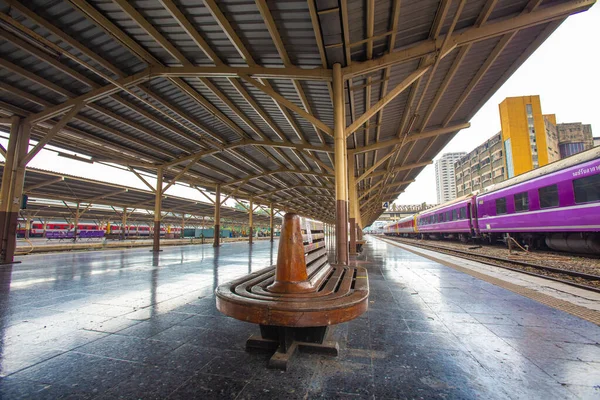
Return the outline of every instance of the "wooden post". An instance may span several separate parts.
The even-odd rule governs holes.
[[[253,206],[254,208],[253,202],[253,198],[250,198],[249,209],[249,244],[252,245],[253,243]]]
[[[220,244],[220,217],[221,195],[221,186],[217,183],[216,190],[215,204],[214,219],[214,236],[213,247],[218,247]]]
[[[160,238],[161,216],[162,191],[163,183],[163,174],[162,167],[157,167],[157,180],[155,192],[155,198],[154,221],[153,246],[153,252],[160,252]]]
[[[349,257],[348,238],[348,209],[347,192],[348,188],[347,179],[347,165],[345,127],[345,105],[343,88],[344,84],[341,67],[341,64],[337,63],[333,65],[333,95],[334,117],[334,140],[335,162],[336,209],[336,263],[347,266]]]
[[[26,165],[21,165],[27,154],[29,144],[30,130],[30,124],[22,121],[19,117],[13,116],[11,119],[11,125],[4,169],[0,191],[0,264],[12,263],[14,260],[14,254],[16,247],[16,237],[18,221],[18,216],[21,204]]]

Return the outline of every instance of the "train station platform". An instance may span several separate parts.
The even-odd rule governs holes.
[[[24,256],[21,264],[2,267],[0,293],[0,399],[62,398],[206,398],[290,398],[483,398],[487,399],[590,398],[600,397],[600,327],[369,236],[363,252],[354,262],[368,269],[370,286],[369,311],[356,320],[334,327],[333,334],[341,346],[338,358],[300,353],[285,373],[265,368],[270,354],[244,352],[245,339],[259,331],[256,326],[222,316],[215,308],[214,289],[222,283],[273,264],[277,255],[277,242],[232,243],[216,248],[192,245],[166,248],[158,257],[144,249]]]

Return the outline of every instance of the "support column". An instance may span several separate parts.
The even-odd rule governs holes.
[[[29,239],[30,238],[31,224],[32,220],[30,217],[26,217],[26,222],[25,226],[24,237],[25,239]]]
[[[180,239],[184,239],[185,235],[184,236],[185,224],[185,214],[182,214],[181,230],[180,235]]]
[[[46,238],[47,226],[47,219],[44,219],[43,222],[43,228],[42,237]]]
[[[273,203],[270,203],[270,242],[273,242],[274,240],[274,216]]]
[[[18,218],[21,202],[26,165],[21,165],[27,154],[29,142],[30,130],[30,124],[24,122],[18,117],[12,117],[12,120],[4,170],[2,178],[0,193],[0,264],[12,263],[14,260],[14,254],[16,247],[16,237]]]
[[[254,207],[252,198],[250,198],[249,209],[249,244],[252,245],[253,243],[253,207]]]
[[[122,240],[125,240],[127,235],[126,236],[127,217],[127,207],[125,207],[123,208],[122,219],[122,227],[121,232]]]
[[[213,247],[218,247],[220,244],[220,217],[221,195],[221,186],[218,184],[216,187],[215,208],[214,215],[214,236]]]
[[[347,168],[345,126],[345,105],[343,87],[343,80],[341,64],[337,63],[333,65],[333,95],[334,117],[334,140],[335,162],[336,209],[336,264],[347,265],[349,257],[348,238],[348,212],[347,191],[348,187],[347,182]]]
[[[163,179],[163,172],[162,167],[157,167],[157,180],[155,192],[154,224],[153,245],[153,252],[160,252],[160,240],[161,214]]]
[[[75,218],[73,232],[73,241],[75,242],[77,241],[78,227],[80,215],[80,204],[78,201],[76,204]]]
[[[357,248],[356,239],[357,241],[356,223],[357,219],[356,212],[358,200],[357,195],[357,191],[355,179],[355,159],[353,155],[348,156],[348,183],[349,205],[349,214],[350,238],[349,255],[357,255]]]

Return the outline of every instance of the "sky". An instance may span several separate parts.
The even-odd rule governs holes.
[[[581,122],[591,124],[596,136],[600,136],[600,73],[598,73],[600,62],[600,6],[596,5],[586,12],[572,16],[564,22],[478,112],[471,121],[471,127],[462,131],[454,137],[436,158],[445,152],[470,151],[500,130],[498,104],[506,97],[529,95],[540,95],[543,114],[557,114],[557,122]],[[43,150],[30,162],[29,166],[144,189],[148,188],[131,173],[96,163],[92,165],[58,156],[56,152]],[[425,202],[433,205],[436,201],[435,176],[433,164],[425,168],[412,185],[396,200],[396,204],[419,204]],[[166,194],[190,198],[201,202],[207,202],[196,190],[183,185],[173,185]],[[6,148],[7,142],[4,138],[0,141]],[[153,185],[155,180],[149,176],[149,180]],[[225,204],[232,206],[231,200]]]
[[[443,153],[462,151],[469,152],[501,130],[498,106],[506,97],[540,95],[542,111],[545,114],[557,114],[557,123],[580,122],[592,125],[593,136],[600,136],[600,48],[600,6],[596,5],[586,12],[571,16],[562,24],[489,100],[471,120],[471,127],[459,132],[438,155],[435,159],[439,159]],[[435,170],[433,165],[429,165],[394,203],[405,204],[436,203]]]

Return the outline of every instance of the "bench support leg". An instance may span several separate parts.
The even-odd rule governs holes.
[[[261,332],[261,336],[254,335],[247,340],[246,345],[246,350],[275,350],[274,354],[269,361],[268,367],[274,369],[287,370],[288,362],[293,356],[297,350],[334,356],[338,356],[339,348],[337,342],[324,340],[327,334],[328,327],[295,328],[274,326],[260,325]]]

